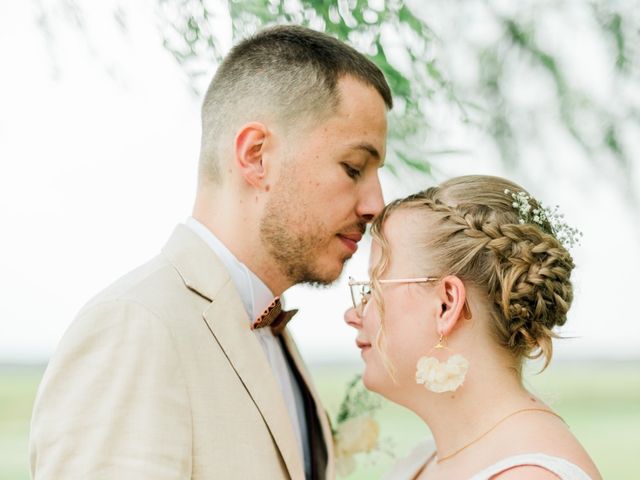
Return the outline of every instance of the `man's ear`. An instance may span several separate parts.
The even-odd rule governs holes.
[[[264,124],[257,122],[250,122],[242,126],[237,133],[235,139],[235,160],[236,166],[241,173],[245,181],[250,185],[257,188],[261,188],[266,172],[265,166],[263,160],[263,155],[265,144],[269,134],[268,130]]]
[[[447,337],[455,327],[459,320],[464,320],[467,314],[466,299],[466,290],[464,284],[457,276],[450,275],[441,279],[440,284],[437,290],[440,300],[440,310],[436,318],[438,333]]]

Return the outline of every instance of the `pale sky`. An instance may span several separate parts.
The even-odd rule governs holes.
[[[0,7],[0,56],[4,64],[0,82],[0,214],[4,225],[0,237],[0,361],[46,361],[79,308],[113,280],[155,255],[167,240],[174,226],[190,214],[194,192],[199,140],[199,100],[188,90],[186,79],[169,54],[162,48],[151,6],[132,6],[129,36],[119,34],[113,21],[102,21],[110,13],[110,2],[87,2],[87,38],[69,28],[54,30],[53,44],[36,26],[33,2],[1,2]],[[576,166],[581,164],[574,149],[560,143],[554,153],[560,160],[553,172],[533,168],[517,174],[507,172],[487,145],[465,133],[468,154],[434,158],[440,180],[457,174],[484,173],[509,176],[537,194],[546,204],[559,204],[569,222],[584,231],[584,242],[574,250],[576,298],[564,333],[575,338],[557,343],[558,357],[637,357],[640,350],[640,314],[633,301],[637,294],[637,271],[640,266],[638,216],[628,209],[616,187],[592,172],[579,172],[584,184],[576,186]],[[291,327],[304,356],[312,362],[358,359],[353,333],[341,319],[350,302],[344,277],[334,287],[320,290],[297,286],[285,295],[289,306],[302,308]],[[383,172],[386,201],[429,186],[434,180],[404,175],[402,183]],[[365,241],[345,270],[345,276],[366,277],[368,249]]]

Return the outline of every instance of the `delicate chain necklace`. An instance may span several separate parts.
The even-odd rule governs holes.
[[[564,422],[563,418],[561,416],[550,410],[542,408],[523,408],[515,411],[502,418],[497,422],[489,429],[473,440],[462,447],[451,453],[445,456],[436,458],[436,464],[451,458],[483,438],[491,432],[496,428],[503,422],[509,418],[515,415],[523,412],[532,411],[536,411],[543,412],[551,414],[555,416]]]

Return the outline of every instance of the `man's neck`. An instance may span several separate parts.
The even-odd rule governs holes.
[[[195,207],[192,216],[217,237],[234,256],[252,272],[272,291],[275,296],[280,296],[291,284],[279,267],[266,251],[260,240],[259,219],[233,209],[224,210],[220,209],[212,210]],[[212,205],[227,205],[230,203],[220,202],[211,202]]]

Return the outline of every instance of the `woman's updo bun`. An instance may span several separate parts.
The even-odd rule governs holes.
[[[465,176],[455,178],[419,193],[391,203],[374,222],[371,233],[381,242],[383,258],[387,255],[382,230],[384,219],[394,210],[401,208],[422,211],[429,215],[424,231],[424,238],[415,239],[443,275],[455,275],[487,294],[492,321],[491,328],[499,344],[512,353],[515,359],[545,357],[545,367],[552,357],[552,339],[556,336],[553,329],[564,324],[573,298],[572,284],[570,279],[574,264],[570,254],[555,236],[548,222],[532,223],[523,222],[510,196],[504,192],[525,192],[533,208],[540,208],[540,204],[518,185],[505,179],[489,176]]]

